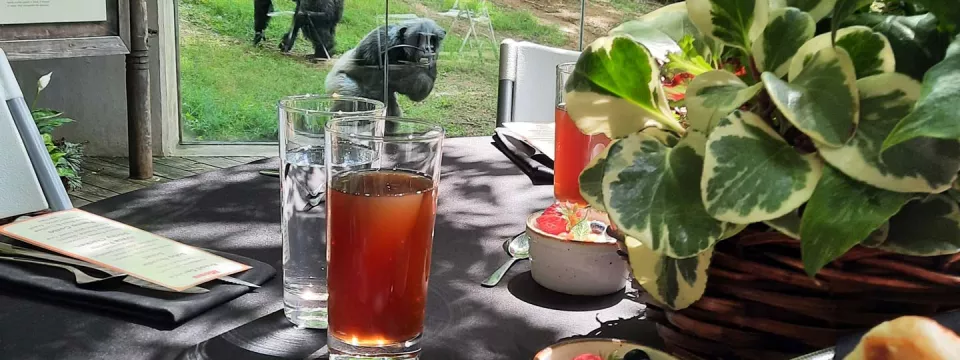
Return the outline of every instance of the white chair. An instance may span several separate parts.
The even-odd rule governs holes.
[[[508,122],[529,122],[542,123],[553,122],[556,97],[556,66],[563,63],[575,62],[581,53],[575,51],[555,48],[528,42],[519,42],[506,38],[500,45],[500,57],[497,122],[497,127]]]
[[[0,48],[0,219],[48,209],[56,211],[70,209],[72,205],[64,187],[51,161],[41,136],[24,100],[5,53]]]

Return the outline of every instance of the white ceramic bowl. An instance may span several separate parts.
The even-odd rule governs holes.
[[[567,294],[595,296],[611,294],[624,288],[628,278],[628,265],[617,253],[617,246],[615,242],[601,243],[567,240],[544,232],[536,227],[536,218],[542,213],[538,212],[527,218],[526,231],[530,239],[531,274],[534,280],[541,285],[554,291]]]
[[[615,352],[621,356],[633,349],[640,349],[647,353],[651,360],[676,360],[676,358],[660,351],[656,350],[623,340],[615,339],[575,339],[558,343],[550,346],[542,350],[535,355],[534,360],[571,360],[582,354],[589,353],[605,356]]]

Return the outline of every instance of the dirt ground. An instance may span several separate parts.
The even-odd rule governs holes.
[[[567,48],[576,48],[579,41],[580,7],[582,2],[575,0],[492,0],[496,5],[519,9],[527,9],[542,21],[557,25],[568,37]],[[623,22],[634,18],[660,6],[655,0],[633,0],[627,9],[614,7],[609,1],[599,0],[588,0],[586,6],[584,24],[584,46],[604,35],[611,29]],[[630,0],[619,0],[623,3],[630,3]]]

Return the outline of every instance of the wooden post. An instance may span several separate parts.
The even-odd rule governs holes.
[[[153,178],[151,120],[151,104],[148,34],[148,11],[146,0],[130,0],[130,52],[127,56],[127,100],[128,122],[128,140],[130,171],[130,177],[134,179],[149,179]]]

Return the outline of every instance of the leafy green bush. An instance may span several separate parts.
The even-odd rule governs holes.
[[[911,16],[870,13],[871,0],[690,0],[673,4],[618,27],[584,51],[566,88],[568,110],[580,129],[587,134],[604,133],[616,140],[581,175],[581,193],[594,206],[606,210],[618,229],[624,233],[634,275],[651,295],[670,308],[683,309],[702,297],[714,245],[751,225],[775,230],[800,241],[804,269],[811,276],[858,244],[904,255],[930,256],[960,253],[960,208],[956,191],[960,157],[960,39],[954,40],[960,21],[960,8],[940,0],[907,0],[930,11]]]
[[[37,92],[33,102],[31,114],[44,140],[46,148],[59,175],[64,182],[68,189],[78,189],[82,187],[81,166],[83,159],[83,144],[68,142],[64,139],[54,140],[51,134],[54,129],[75,120],[63,117],[63,113],[55,110],[40,108],[36,108],[36,102],[42,92],[50,82],[53,73],[48,73],[38,80]]]

